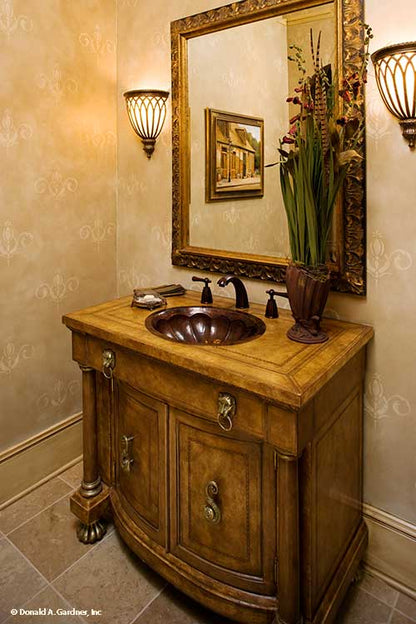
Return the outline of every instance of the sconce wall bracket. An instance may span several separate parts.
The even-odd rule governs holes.
[[[148,159],[150,159],[154,151],[155,147],[156,139],[154,138],[142,138],[143,148],[146,154]]]
[[[410,149],[414,149],[416,142],[416,119],[407,119],[399,121],[399,124],[402,130],[403,137],[407,140],[409,145]]]

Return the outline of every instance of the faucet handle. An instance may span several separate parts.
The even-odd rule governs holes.
[[[270,289],[265,292],[270,295],[270,297],[268,301],[267,300],[265,315],[266,318],[277,318],[279,317],[278,308],[276,302],[274,298],[275,295],[278,294],[274,289]]]
[[[210,282],[212,281],[208,278],[201,278],[196,276],[192,276],[192,281],[197,282],[204,282],[204,287],[202,291],[201,298],[201,304],[211,304],[213,303],[213,299],[211,290],[209,286]]]
[[[277,304],[273,297],[278,296],[289,299],[288,293],[283,291],[284,292],[277,291],[273,289],[268,289],[270,290],[265,291],[270,297],[266,305],[265,318],[278,318],[279,316]]]

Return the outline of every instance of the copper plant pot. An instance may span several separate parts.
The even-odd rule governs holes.
[[[293,316],[296,322],[294,326],[288,330],[287,335],[291,340],[307,344],[321,343],[328,340],[327,334],[320,329],[321,318],[328,298],[330,287],[330,272],[326,266],[318,270],[291,264],[287,267],[286,276],[286,283],[288,296]]]

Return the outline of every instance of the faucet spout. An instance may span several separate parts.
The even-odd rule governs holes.
[[[245,309],[249,308],[249,303],[246,289],[243,283],[239,278],[232,275],[226,275],[218,280],[218,284],[220,287],[224,287],[230,283],[234,284],[236,296],[236,302],[235,307],[239,309]]]

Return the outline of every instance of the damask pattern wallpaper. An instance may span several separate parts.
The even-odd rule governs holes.
[[[414,381],[416,336],[414,313],[416,302],[416,215],[414,204],[416,193],[416,154],[411,153],[402,138],[397,122],[389,115],[377,92],[372,68],[370,68],[367,103],[368,240],[367,248],[368,278],[368,295],[366,299],[336,294],[331,295],[327,312],[339,318],[373,324],[377,335],[369,350],[365,405],[365,500],[372,505],[414,523],[416,519],[416,385]],[[120,0],[118,7],[118,118],[119,122],[118,143],[119,181],[118,210],[118,281],[120,294],[127,294],[133,286],[171,280],[191,287],[192,271],[172,268],[170,264],[171,172],[169,123],[158,140],[154,157],[148,162],[127,125],[121,94],[124,89],[147,85],[170,88],[170,50],[169,21],[225,4],[208,0],[155,0],[145,5],[138,0]],[[375,37],[372,42],[372,51],[388,43],[415,39],[416,5],[410,0],[398,0],[395,4],[366,0],[366,21],[373,26]],[[247,281],[249,296],[253,301],[264,302],[268,284]],[[235,209],[228,217],[237,221],[238,215]]]
[[[84,0],[75,3],[69,0],[0,0],[0,128],[0,282],[3,287],[0,332],[0,381],[2,448],[9,447],[77,412],[80,408],[80,373],[71,359],[70,333],[61,325],[61,314],[120,295],[129,294],[133,287],[176,280],[191,288],[192,271],[171,267],[171,147],[169,114],[152,159],[147,160],[140,143],[129,127],[122,92],[145,86],[170,89],[170,21],[220,5],[224,1],[202,0]],[[414,201],[416,194],[415,157],[403,140],[397,123],[387,112],[377,92],[373,72],[370,67],[367,104],[368,236],[367,248],[368,298],[331,294],[327,311],[333,316],[374,325],[376,336],[369,350],[365,405],[365,500],[372,505],[416,524],[416,467],[413,454],[416,447],[416,386],[414,382],[416,333],[413,314],[416,304],[416,217]],[[397,0],[395,4],[366,0],[366,19],[374,28],[373,50],[390,43],[415,39],[416,5],[410,0]],[[268,284],[246,281],[251,300],[265,303]],[[239,218],[234,210],[229,219]]]
[[[2,287],[0,337],[1,451],[80,411],[80,376],[78,367],[72,362],[70,333],[61,324],[61,314],[116,295],[115,217],[116,91],[116,6],[114,0],[85,0],[78,2],[55,0],[0,0],[0,158],[0,282]]]

